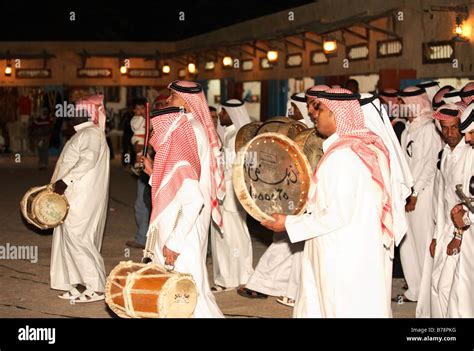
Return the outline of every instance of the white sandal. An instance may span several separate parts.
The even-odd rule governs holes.
[[[99,301],[105,299],[105,294],[99,294],[93,291],[89,290],[85,290],[80,296],[73,300],[75,304],[76,303],[86,303]]]
[[[285,296],[283,297],[281,297],[276,300],[277,302],[286,306],[293,307],[295,306],[295,300],[292,299]]]
[[[81,294],[75,287],[70,290],[62,294],[58,295],[59,298],[62,299],[70,300],[78,298]]]

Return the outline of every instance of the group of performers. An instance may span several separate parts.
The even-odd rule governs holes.
[[[290,97],[287,117],[301,121],[324,138],[322,156],[312,177],[306,212],[301,215],[273,214],[273,220],[260,223],[274,232],[273,242],[253,269],[251,238],[246,223],[246,214],[234,192],[232,167],[236,153],[235,141],[238,130],[251,121],[243,100],[231,99],[223,102],[220,111],[211,111],[201,86],[196,82],[174,81],[168,85],[170,95],[164,106],[153,114],[149,141],[154,151],[153,158],[146,154],[138,157],[151,189],[151,210],[147,235],[153,234],[157,238],[152,257],[154,262],[193,276],[199,294],[194,317],[224,317],[213,294],[233,289],[246,298],[277,297],[277,302],[293,307],[293,317],[392,317],[392,269],[395,245],[399,246],[407,288],[404,294],[395,298],[396,302],[418,302],[416,312],[417,317],[474,317],[474,245],[470,224],[474,215],[467,210],[456,193],[456,185],[460,184],[468,192],[470,179],[474,174],[474,115],[473,111],[474,82],[459,91],[432,82],[401,90],[387,89],[377,94],[362,94],[343,88],[318,85]],[[84,98],[76,102],[76,110],[87,109],[90,118],[75,118],[75,134],[65,146],[58,160],[52,180],[55,192],[66,195],[71,207],[65,222],[54,230],[51,265],[51,288],[64,291],[59,297],[79,303],[104,300],[105,266],[100,253],[107,212],[109,173],[109,156],[104,131],[106,115],[101,95]],[[212,251],[213,277],[211,285],[206,266],[209,237]],[[399,121],[404,127],[400,143],[392,125]]]

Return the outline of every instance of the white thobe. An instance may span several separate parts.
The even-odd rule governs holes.
[[[431,239],[431,234],[434,228],[432,217],[433,188],[438,154],[442,147],[442,140],[436,129],[432,120],[428,120],[415,129],[409,127],[403,131],[401,139],[401,145],[414,179],[415,183],[413,187],[418,194],[415,210],[406,214],[408,222],[408,231],[400,246],[400,256],[403,270],[406,281],[409,288],[405,293],[405,297],[412,301],[417,301],[418,299],[426,250],[427,245]],[[407,151],[407,147],[411,153],[411,158]]]
[[[464,232],[459,254],[450,256],[447,255],[447,247],[453,238],[454,226],[452,222],[450,213],[452,208],[461,201],[455,192],[455,186],[461,183],[466,192],[469,187],[469,181],[474,172],[474,150],[462,140],[452,151],[447,144],[443,152],[438,198],[437,219],[435,233],[435,238],[437,242],[431,279],[431,317],[438,318],[444,317],[461,318],[474,318],[474,312],[474,242],[472,225]]]
[[[214,225],[211,228],[211,244],[213,264],[214,284],[224,287],[231,288],[246,284],[253,272],[252,244],[246,221],[247,215],[238,201],[234,191],[232,179],[232,167],[235,156],[235,140],[237,132],[235,127],[232,125],[227,127],[224,135],[225,169],[226,195],[221,210],[224,232],[223,236],[220,232]]]
[[[389,248],[384,247],[381,222],[383,190],[374,182],[368,169],[350,148],[334,151],[317,170],[318,183],[315,189],[316,202],[308,207],[307,213],[301,216],[288,216],[286,220],[286,228],[292,243],[306,240],[302,259],[301,276],[293,317],[390,317],[387,268],[390,264],[389,259]],[[390,188],[388,164],[382,164],[381,169],[385,184]],[[338,138],[336,133],[323,142],[324,153]],[[373,148],[378,153],[380,161],[384,158],[378,150]]]
[[[59,158],[51,182],[61,179],[68,185],[65,194],[70,206],[68,214],[63,224],[55,228],[53,236],[51,263],[51,288],[61,290],[70,290],[75,285],[79,284],[88,286],[96,292],[103,292],[106,277],[104,263],[100,253],[107,213],[109,178],[109,151],[104,132],[91,122],[86,122],[74,127],[77,132],[65,145]]]
[[[433,259],[429,251],[429,245],[434,237],[435,229],[427,233],[427,241],[428,245],[425,249],[425,255],[418,298],[416,309],[416,318],[429,318],[431,314],[431,308],[430,304],[431,298],[431,278],[433,266]],[[435,228],[436,227],[436,221],[438,200],[439,184],[441,175],[439,169],[437,169],[435,174],[433,190],[432,213],[432,220]],[[436,164],[440,163],[439,158]]]
[[[275,233],[273,239],[272,243],[261,257],[257,265],[253,274],[246,285],[246,288],[268,295],[275,296],[285,296],[295,299],[299,278],[299,262],[294,262],[295,259],[299,260],[305,243],[298,243],[292,244],[285,231],[281,233]]]
[[[156,231],[157,235],[154,261],[164,266],[165,260],[162,252],[165,245],[171,250],[180,254],[175,263],[175,270],[178,272],[191,274],[196,284],[198,296],[194,317],[199,318],[224,317],[221,312],[210,289],[206,264],[206,259],[209,228],[211,217],[211,181],[209,144],[206,132],[198,121],[189,114],[187,115],[195,133],[198,149],[198,153],[201,165],[201,175],[199,180],[186,179],[174,198],[150,225],[148,235],[152,231]],[[167,183],[165,178],[162,183]],[[172,177],[173,173],[167,176]]]

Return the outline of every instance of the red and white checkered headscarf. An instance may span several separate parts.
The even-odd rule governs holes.
[[[314,97],[309,94],[312,92],[317,92],[326,91],[332,88],[329,87],[329,86],[321,84],[322,85],[316,85],[308,89],[305,93],[306,97]]]
[[[102,94],[93,95],[87,96],[76,101],[75,106],[76,104],[76,110],[86,110],[91,118],[92,122],[102,130],[105,131],[106,121],[106,115],[105,108],[103,103],[104,97]]]
[[[189,107],[194,118],[199,121],[206,131],[209,141],[211,177],[211,210],[212,218],[223,234],[223,226],[222,217],[219,206],[219,201],[224,199],[225,195],[225,184],[223,159],[220,142],[216,132],[207,101],[201,87],[198,83],[186,81],[174,81],[167,86],[171,89],[183,99]]]
[[[389,152],[387,148],[380,137],[366,128],[365,125],[363,112],[358,100],[334,100],[326,98],[317,98],[316,101],[322,103],[331,110],[335,117],[336,123],[336,133],[340,136],[338,140],[334,142],[324,154],[318,164],[313,180],[317,183],[317,171],[328,157],[335,151],[345,148],[350,148],[361,160],[370,172],[374,181],[381,187],[383,194],[383,208],[381,220],[382,232],[387,239],[387,244],[393,242],[393,221],[391,199],[391,195],[389,189],[390,185],[385,183],[382,173],[378,155],[369,145],[373,145],[381,151],[386,158],[385,163],[390,168],[390,159]],[[349,90],[341,88],[327,90],[325,93],[334,94],[352,94]],[[310,203],[315,201],[314,195]]]
[[[437,120],[448,120],[455,117],[460,118],[462,114],[466,107],[462,104],[456,103],[449,103],[443,105],[436,110],[433,115],[433,118]]]
[[[463,102],[458,102],[460,103],[451,103],[445,104],[440,107],[434,112],[433,117],[435,120],[435,124],[437,128],[441,131],[441,126],[439,121],[446,120],[448,120],[452,118],[460,118],[466,107]]]
[[[197,142],[194,130],[186,115],[177,111],[164,114],[151,119],[151,123],[153,127],[153,134],[150,139],[150,143],[156,152],[154,159],[154,163],[152,181],[152,211],[150,219],[151,224],[172,201],[186,179],[191,179],[199,181],[201,170],[201,166],[198,153]],[[164,111],[173,109],[162,109]]]

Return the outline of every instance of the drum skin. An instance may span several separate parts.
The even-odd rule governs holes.
[[[47,186],[34,187],[28,190],[23,197],[20,203],[20,209],[25,219],[30,223],[41,229],[48,229],[53,228],[63,223],[67,215],[69,208],[68,201],[64,195],[60,195],[52,191],[51,185],[45,185]]]
[[[244,209],[254,218],[259,221],[266,220],[273,221],[272,213],[280,213],[291,215],[298,215],[303,213],[306,207],[307,197],[310,185],[311,167],[307,159],[296,143],[287,137],[277,133],[264,133],[257,136],[244,146],[238,154],[233,170],[233,183],[235,192]]]
[[[195,283],[191,275],[168,271],[163,267],[156,264],[145,264],[129,261],[118,264],[109,274],[105,289],[106,302],[113,312],[123,318],[188,318],[192,316],[197,302],[197,293]]]
[[[307,128],[306,125],[298,121],[295,121],[286,117],[275,117],[263,123],[257,130],[256,135],[259,135],[265,133],[278,133],[286,136],[291,139],[295,138],[297,134],[301,132]]]
[[[255,137],[258,129],[262,124],[262,122],[251,122],[241,127],[238,131],[235,140],[235,151],[237,152],[254,137]]]
[[[294,141],[303,152],[307,158],[311,166],[312,174],[313,174],[319,161],[323,154],[323,148],[322,146],[324,139],[319,136],[314,128],[310,128],[312,129],[307,129],[301,132],[295,137]]]

